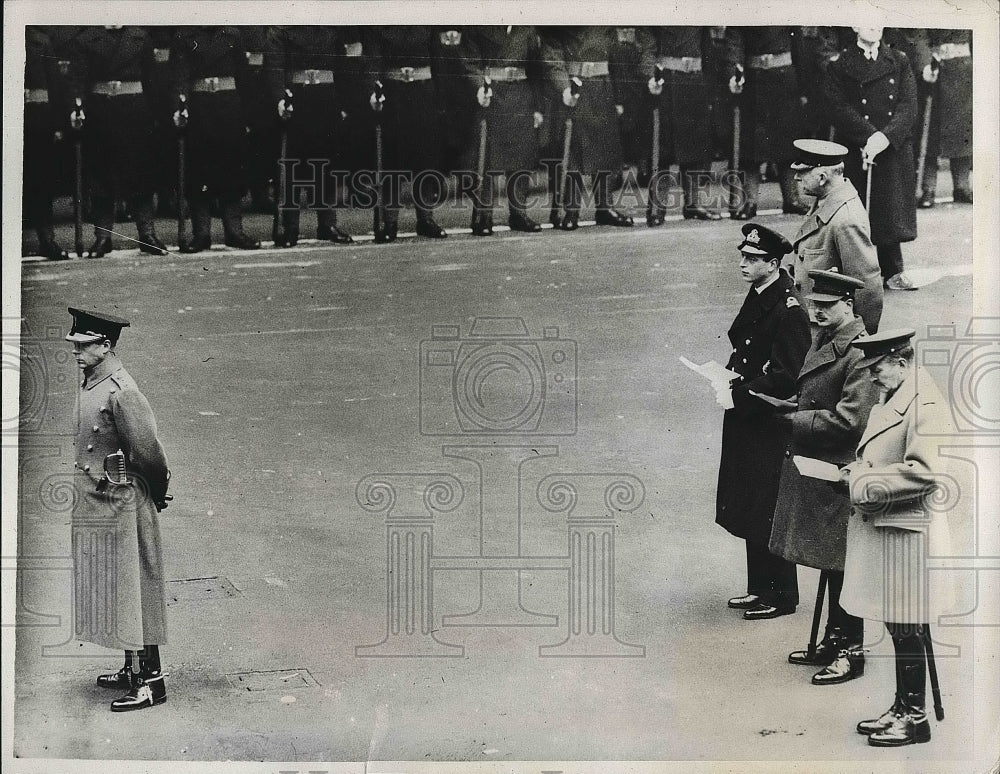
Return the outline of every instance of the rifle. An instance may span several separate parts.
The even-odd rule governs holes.
[[[282,118],[282,124],[280,138],[279,173],[279,183],[280,189],[275,204],[274,226],[273,231],[275,245],[283,246],[286,241],[286,234],[284,222],[282,215],[282,205],[287,194],[287,174],[284,162],[287,158],[288,150],[288,118]],[[291,111],[293,95],[292,90],[285,88],[284,93],[284,99],[286,106],[286,114]]]
[[[184,132],[189,116],[187,109],[186,95],[181,94],[178,98],[178,107],[175,122],[178,132],[178,178],[177,201],[177,231],[178,249],[184,251],[187,242],[186,237],[186,227],[183,203],[185,192],[186,154],[186,144]]]
[[[70,124],[74,135],[74,152],[75,156],[74,171],[75,184],[74,193],[74,225],[75,249],[77,256],[82,258],[84,254],[82,227],[83,169],[82,146],[82,137],[85,119],[81,98],[75,98],[75,108],[72,112]]]

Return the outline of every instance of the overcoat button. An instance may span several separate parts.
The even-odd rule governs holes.
[[[866,115],[864,117],[865,120],[868,120],[870,116]]]
[[[895,82],[894,78],[890,78],[889,81],[890,84],[894,84]]]
[[[93,428],[93,432],[99,432],[100,428],[98,425],[94,425]]]
[[[86,448],[88,452],[89,451],[92,451],[94,448],[93,444],[88,444]]]
[[[751,343],[751,339],[747,339],[745,343],[747,344],[745,345],[750,345]]]
[[[784,454],[786,458],[792,457],[791,456],[791,454],[789,450],[786,450]]]
[[[860,103],[864,105],[867,104],[867,99],[863,98]]]
[[[90,471],[90,467],[89,465],[85,465],[83,468],[84,473],[85,472],[89,472]]]

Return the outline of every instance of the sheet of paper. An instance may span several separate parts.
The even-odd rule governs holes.
[[[724,384],[728,386],[731,380],[737,378],[739,374],[725,368],[713,360],[709,361],[702,365],[696,364],[681,355],[680,360],[685,366],[707,379],[714,384]]]
[[[791,457],[799,472],[804,476],[826,481],[838,481],[840,478],[840,469],[836,465],[813,458],[796,455]]]
[[[785,399],[776,398],[772,396],[761,393],[758,393],[752,390],[748,390],[749,394],[760,399],[773,406],[786,409],[792,408],[797,404]]]

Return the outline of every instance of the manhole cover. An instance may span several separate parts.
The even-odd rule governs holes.
[[[285,670],[255,671],[225,675],[233,687],[240,690],[253,692],[260,691],[281,690],[286,691],[291,689],[318,686],[317,682],[306,669],[289,669]]]
[[[240,596],[240,592],[227,578],[220,576],[168,581],[167,586],[167,604],[169,605],[179,602],[197,602],[236,597]]]

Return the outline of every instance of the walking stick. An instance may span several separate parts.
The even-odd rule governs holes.
[[[485,113],[480,122],[479,145],[477,163],[477,189],[473,203],[473,210],[472,227],[474,231],[479,225],[479,219],[483,210],[483,194],[485,187],[485,173],[488,131]],[[485,75],[483,85],[484,93],[487,99],[493,96],[490,77]]]
[[[565,188],[568,177],[568,167],[570,158],[573,128],[572,108],[570,108],[570,112],[565,121],[564,142],[563,147],[562,164],[559,178],[557,202],[559,206],[565,210]],[[579,82],[575,79],[571,78],[569,87],[572,95],[579,96]]]
[[[945,716],[942,702],[937,670],[933,649],[932,639],[929,624],[922,624],[924,646],[935,711],[935,715],[938,721],[942,721]]]
[[[658,206],[654,208],[654,200],[659,198],[657,192],[659,187],[658,174],[659,170],[660,150],[661,118],[658,98],[656,98],[652,113],[651,165],[650,167],[651,173],[648,191],[647,225],[651,225],[654,218],[654,209],[658,212],[660,208]],[[656,64],[654,68],[653,79],[662,86],[664,79],[662,68]]]
[[[375,86],[373,107],[376,113],[375,120],[376,164],[375,176],[376,198],[374,213],[373,233],[376,242],[385,241],[386,231],[383,193],[382,188],[383,158],[383,137],[381,117],[382,107],[385,99],[381,82],[376,80]]]
[[[933,99],[933,90],[926,96],[923,118],[922,128],[916,174],[916,195],[919,196],[922,191],[922,186],[926,162],[926,157],[929,141],[930,125],[932,113]],[[936,72],[939,66],[937,59],[932,59],[931,66],[932,72]]]
[[[868,161],[865,166],[866,172],[866,184],[865,205],[870,217],[871,211],[871,194],[873,173],[874,161]]]
[[[282,205],[287,194],[287,171],[284,163],[287,158],[288,148],[288,118],[283,118],[280,139],[280,153],[278,161],[279,167],[279,192],[276,198],[273,233],[275,245],[284,245],[287,237],[282,212]],[[284,90],[284,99],[286,107],[286,114],[291,111],[293,94],[288,88]]]
[[[80,97],[75,99],[75,108],[71,115],[71,126],[74,131],[74,148],[75,158],[74,175],[75,179],[74,198],[74,222],[75,252],[81,259],[84,255],[82,213],[83,183],[82,133],[85,118]]]
[[[816,651],[819,626],[822,613],[828,580],[828,571],[822,570],[820,574],[817,594],[812,622],[810,638],[807,648],[807,653],[810,659],[815,657]]]
[[[178,98],[178,109],[176,115],[176,124],[178,131],[178,173],[177,206],[177,235],[178,249],[183,251],[186,245],[186,224],[183,205],[186,185],[185,181],[186,167],[186,143],[184,131],[186,127],[188,118],[186,96],[182,94]]]

